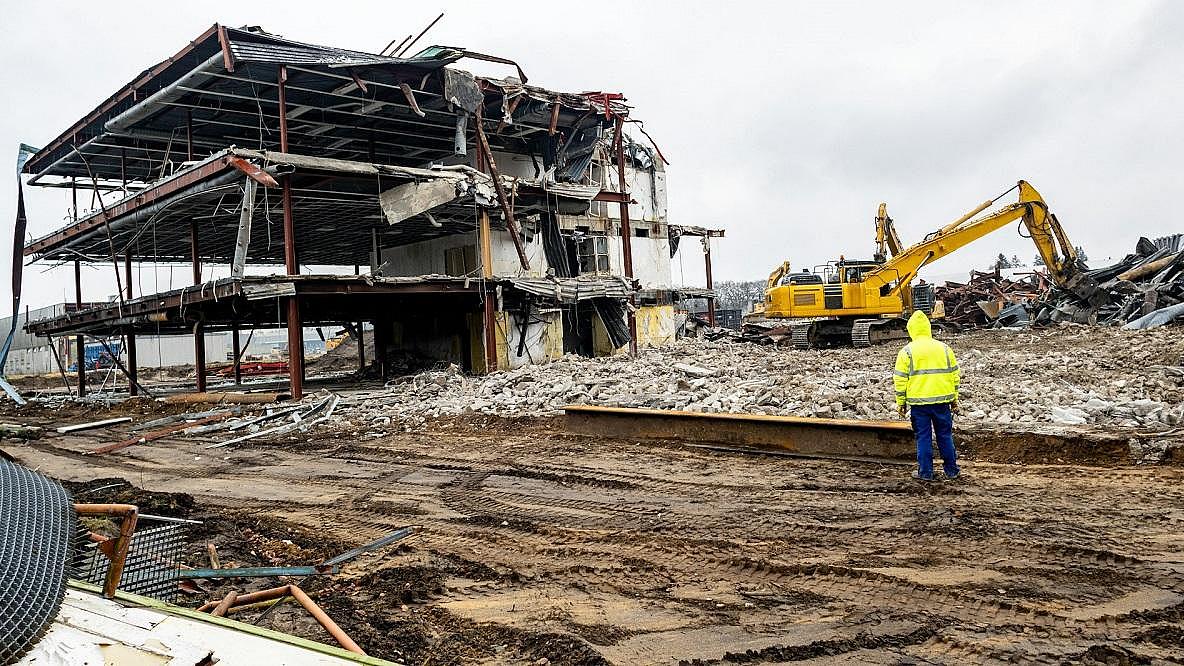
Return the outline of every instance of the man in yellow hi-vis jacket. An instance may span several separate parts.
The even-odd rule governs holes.
[[[951,347],[933,338],[930,321],[922,311],[914,311],[906,326],[912,340],[898,353],[893,376],[899,415],[903,418],[911,408],[911,419],[917,446],[918,471],[913,473],[914,478],[927,481],[933,480],[932,444],[935,433],[946,477],[952,480],[960,475],[952,433],[953,413],[958,412],[958,391],[960,376],[957,360]]]

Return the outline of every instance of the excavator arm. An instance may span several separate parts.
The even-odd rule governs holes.
[[[971,219],[991,206],[998,198],[983,203],[965,215],[927,236],[921,241],[907,248],[864,277],[867,287],[888,289],[888,293],[898,293],[905,297],[908,293],[902,293],[923,267],[1017,220],[1022,221],[1049,271],[1052,281],[1058,286],[1074,293],[1084,300],[1090,300],[1097,292],[1097,285],[1086,274],[1076,251],[1063,229],[1038,192],[1027,181],[1019,181],[1015,189],[1019,189],[1019,201],[979,219]]]
[[[876,233],[876,252],[874,257],[877,262],[884,262],[891,256],[895,256],[901,252],[902,246],[892,220],[887,213],[887,204],[881,202],[875,219]]]
[[[780,281],[790,270],[791,266],[789,261],[784,261],[768,277],[766,289],[770,289],[778,285]]]

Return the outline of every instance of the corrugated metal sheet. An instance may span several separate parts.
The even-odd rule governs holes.
[[[253,32],[240,30],[227,30],[231,51],[237,61],[249,62],[301,65],[327,65],[331,67],[362,67],[378,65],[397,66],[411,66],[423,69],[437,69],[458,59],[460,54],[450,51],[443,51],[436,57],[410,58],[396,58],[332,47],[302,43]]]
[[[633,291],[625,278],[617,276],[608,277],[586,278],[509,278],[505,280],[514,288],[540,296],[553,298],[560,303],[570,303],[597,298],[626,299]]]

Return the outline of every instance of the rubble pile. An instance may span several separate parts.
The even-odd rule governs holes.
[[[597,358],[566,356],[553,362],[479,377],[467,376],[454,366],[423,372],[396,380],[380,390],[344,395],[335,422],[359,434],[380,434],[391,428],[409,429],[430,418],[474,413],[507,416],[541,416],[558,414],[567,403],[716,412],[737,412],[833,418],[896,419],[891,374],[896,351],[894,345],[860,349],[799,350],[702,340],[683,340],[663,348],[644,350],[635,360],[624,356]],[[951,337],[966,379],[962,396],[963,419],[978,422],[1084,424],[1170,429],[1184,421],[1184,340],[1173,330],[1129,331],[1066,324],[1049,329],[1000,335],[997,331],[978,331]]]
[[[1002,276],[999,271],[989,272],[973,271],[967,283],[948,282],[935,288],[936,297],[944,306],[944,321],[960,328],[973,328],[995,325],[1010,326],[1029,322],[1028,307],[1047,293],[1050,285],[1047,276],[1039,272],[1034,272],[1011,279]]]
[[[1180,235],[1151,240],[1140,238],[1133,253],[1113,265],[1088,271],[1087,275],[1099,285],[1099,292],[1085,302],[1073,295],[1054,288],[1033,310],[1035,324],[1065,321],[1094,324],[1124,324],[1131,328],[1148,328],[1165,325],[1184,316],[1184,252],[1180,251]]]

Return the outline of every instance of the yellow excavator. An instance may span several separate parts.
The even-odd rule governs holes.
[[[844,345],[867,346],[885,341],[908,338],[904,320],[915,308],[929,310],[934,303],[931,285],[912,285],[920,269],[970,243],[1020,219],[1043,260],[1053,283],[1084,301],[1091,301],[1100,293],[1067,235],[1038,192],[1027,181],[1019,181],[1016,186],[928,235],[910,247],[903,249],[885,205],[881,203],[876,220],[876,253],[871,261],[840,259],[814,271],[791,272],[789,262],[782,263],[769,277],[763,310],[754,312],[749,319],[788,320],[793,345],[800,349]],[[974,218],[1014,190],[1019,191],[1019,200],[981,218]]]

